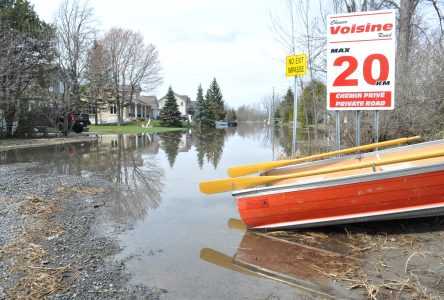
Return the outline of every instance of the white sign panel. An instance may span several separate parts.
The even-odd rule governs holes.
[[[395,62],[395,10],[377,11],[331,15],[327,16],[328,31],[327,36],[327,109],[332,110],[389,110],[394,108]]]

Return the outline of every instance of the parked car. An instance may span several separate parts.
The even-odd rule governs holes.
[[[89,114],[85,113],[81,113],[77,114],[72,113],[68,115],[69,126],[73,131],[77,133],[81,133],[82,132],[84,128],[91,124],[89,117]],[[61,131],[63,131],[65,125],[64,122],[64,116],[58,116],[56,120],[57,128]]]

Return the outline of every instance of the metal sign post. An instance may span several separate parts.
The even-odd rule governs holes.
[[[336,136],[335,134],[336,140],[337,150],[340,150],[341,146],[340,129],[340,114],[339,110],[336,110]]]
[[[296,154],[297,144],[297,125],[298,103],[297,78],[297,76],[302,76],[306,74],[307,70],[307,54],[297,54],[299,55],[287,56],[286,61],[286,76],[294,76],[294,99],[293,114],[292,149],[292,154],[293,158]]]
[[[377,109],[375,112],[375,117],[374,132],[375,136],[374,137],[374,142],[377,143],[379,142],[379,113],[380,113]]]
[[[295,75],[294,80],[294,101],[293,114],[293,118],[292,145],[292,154],[293,158],[296,154],[297,144],[297,121],[298,103],[298,99],[297,82],[297,78]]]
[[[356,132],[355,130],[356,139],[355,143],[356,147],[359,147],[360,145],[360,134],[361,112],[362,111],[358,110],[356,112],[356,118],[355,123],[356,121],[356,128],[355,126]]]

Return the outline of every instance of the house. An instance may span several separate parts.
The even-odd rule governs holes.
[[[160,115],[160,111],[157,99],[157,97],[153,96],[140,96],[140,100],[141,104],[138,104],[134,107],[137,109],[140,105],[146,109],[145,117],[144,118],[156,119]],[[138,109],[135,115],[135,116],[139,118],[144,116],[138,113],[139,111]]]
[[[195,101],[191,101],[190,97],[189,97],[185,95],[181,95],[174,93],[179,110],[182,116],[182,117],[186,117],[190,121],[194,115],[195,109]],[[166,102],[166,95],[159,100],[158,101],[158,105],[160,110],[163,108]]]
[[[128,123],[137,118],[150,119],[156,119],[160,113],[160,110],[158,106],[157,99],[155,96],[140,96],[141,90],[140,88],[135,91],[133,95],[132,100],[130,105],[123,107],[123,113],[122,118],[124,123]],[[111,102],[111,103],[102,107],[98,112],[98,123],[113,123],[117,122],[117,106]],[[109,98],[109,92],[107,93],[105,92],[104,98]]]

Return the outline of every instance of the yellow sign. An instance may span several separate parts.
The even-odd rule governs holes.
[[[287,56],[286,59],[286,76],[299,76],[306,75],[307,71],[307,55],[305,54],[297,54],[299,55]]]

